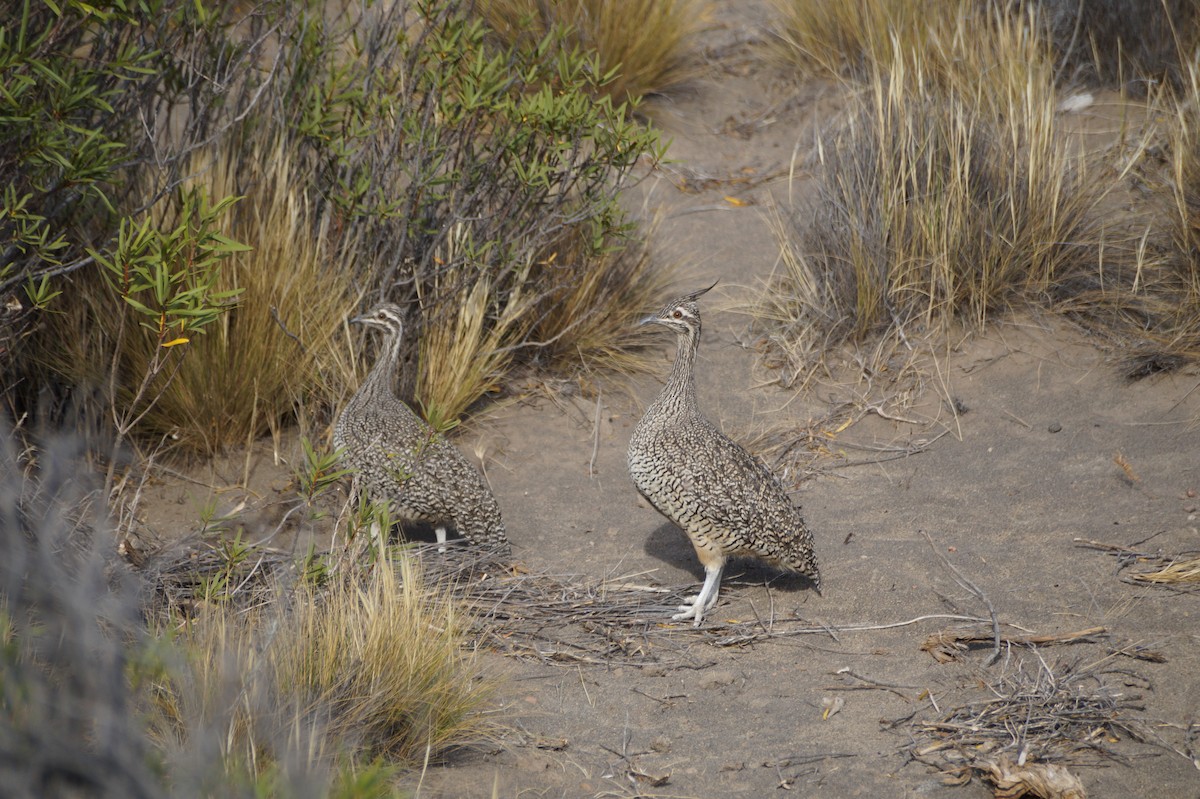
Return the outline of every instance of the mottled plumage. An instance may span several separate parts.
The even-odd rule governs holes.
[[[640,324],[660,324],[676,332],[679,346],[672,372],[661,394],[649,407],[633,433],[628,450],[629,471],[637,488],[661,513],[687,533],[706,571],[705,586],[690,605],[680,606],[675,620],[694,618],[697,627],[717,600],[721,573],[728,558],[747,555],[808,577],[819,592],[820,578],[811,535],[780,482],[764,464],[718,430],[698,410],[693,368],[702,327],[697,299],[707,288],[675,300]]]
[[[356,471],[356,485],[372,501],[387,502],[395,519],[434,524],[440,544],[445,542],[447,525],[471,543],[496,547],[506,556],[510,549],[497,502],[480,474],[444,436],[434,431],[394,394],[393,382],[400,351],[403,311],[393,304],[383,304],[369,313],[351,320],[383,331],[383,349],[374,367],[334,425],[333,445],[343,451],[344,462]]]

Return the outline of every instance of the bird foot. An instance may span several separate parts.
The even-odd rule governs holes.
[[[672,620],[677,621],[682,621],[694,618],[693,627],[699,627],[703,620],[704,610],[698,602],[691,605],[682,605],[678,606],[679,612],[672,615]]]
[[[685,597],[683,601],[688,604],[677,605],[677,613],[672,616],[672,620],[679,621],[694,619],[693,626],[698,627],[700,626],[706,613],[714,607],[716,603],[715,595],[705,603],[703,594]]]

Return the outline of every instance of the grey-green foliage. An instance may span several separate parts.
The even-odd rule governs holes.
[[[425,0],[369,6],[360,17],[307,16],[290,46],[297,55],[285,96],[293,117],[288,123],[317,164],[319,185],[345,221],[347,245],[358,248],[361,284],[371,298],[413,304],[417,317],[444,310],[442,299],[462,296],[462,281],[486,278],[498,306],[519,283],[560,288],[573,282],[571,271],[590,267],[585,258],[570,264],[553,263],[550,255],[582,244],[594,255],[627,229],[616,199],[640,157],[661,155],[656,132],[632,121],[629,106],[615,106],[599,90],[611,76],[601,75],[597,58],[568,45],[564,30],[554,30],[541,40],[504,47],[490,45],[485,26],[462,0]],[[538,264],[526,282],[516,277],[528,263]]]
[[[152,768],[151,751],[138,719],[135,697],[125,674],[130,665],[130,648],[146,638],[138,611],[136,582],[119,565],[105,561],[87,511],[88,482],[76,465],[77,451],[68,439],[47,441],[34,467],[16,448],[9,427],[0,416],[0,544],[6,554],[0,567],[0,782],[7,797],[33,797],[72,795],[107,797],[149,797],[161,795],[161,786]]]
[[[0,0],[0,172],[7,182],[0,199],[0,366],[5,367],[31,318],[31,309],[44,309],[65,286],[53,283],[54,278],[94,264],[88,249],[101,249],[116,236],[122,217],[137,214],[179,183],[186,154],[230,130],[233,121],[262,98],[257,91],[271,71],[248,69],[251,62],[260,63],[266,19],[258,16],[242,22],[237,39],[228,35],[234,24],[205,10],[203,3],[178,0],[116,0],[110,3],[37,0]]]
[[[325,756],[311,754],[320,721],[299,722],[295,710],[269,691],[261,669],[246,667],[230,669],[239,679],[206,696],[212,704],[177,702],[174,714],[155,708],[170,686],[191,685],[195,675],[187,663],[209,654],[188,651],[186,638],[173,639],[174,622],[151,634],[143,615],[154,592],[151,569],[137,573],[117,559],[111,531],[97,512],[96,489],[76,438],[44,435],[40,450],[21,449],[4,415],[0,413],[0,570],[0,791],[6,799],[39,799],[62,796],[125,799],[280,796],[317,799],[328,796],[387,796],[386,769],[349,764],[335,767]],[[248,708],[258,733],[260,769],[239,761],[226,740],[233,715]],[[233,542],[225,554],[230,569],[247,551]]]

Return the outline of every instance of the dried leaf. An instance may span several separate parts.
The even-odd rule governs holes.
[[[1007,756],[995,761],[977,761],[973,766],[983,772],[984,776],[995,784],[995,795],[997,799],[1018,799],[1022,797],[1035,797],[1039,799],[1086,799],[1086,792],[1080,779],[1066,768],[1055,764],[1029,763],[1017,767]]]

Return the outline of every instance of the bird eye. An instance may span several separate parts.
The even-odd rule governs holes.
[[[673,318],[677,319],[681,319],[683,316],[683,312],[679,309],[675,309],[672,314]]]

